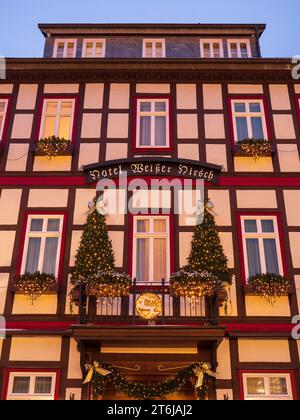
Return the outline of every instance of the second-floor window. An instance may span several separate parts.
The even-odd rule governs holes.
[[[55,396],[56,377],[56,373],[44,373],[42,372],[38,373],[18,372],[10,373],[7,396],[6,397],[7,400],[54,400]]]
[[[246,139],[254,138],[263,140],[268,138],[266,119],[263,100],[232,100],[231,103],[233,119],[233,124],[235,141],[238,141]]]
[[[138,282],[146,283],[151,282],[161,282],[163,278],[168,281],[170,273],[170,250],[169,227],[169,217],[154,216],[152,217],[144,216],[134,216],[134,241],[133,246],[134,272],[133,274],[136,278]]]
[[[241,219],[242,226],[243,248],[246,274],[247,278],[260,273],[271,273],[283,275],[283,269],[277,218],[276,216],[243,216]]]
[[[6,120],[8,104],[8,99],[1,99],[0,97],[0,141],[3,139],[5,122]]]
[[[223,47],[223,43],[222,40],[215,39],[217,40],[201,40],[200,42],[201,56],[203,58],[220,58],[224,57]]]
[[[68,140],[72,140],[73,129],[74,113],[75,103],[75,99],[45,99],[43,105],[42,121],[41,122],[40,138],[46,138],[54,135],[55,136]]]
[[[251,48],[249,40],[229,40],[228,43],[228,49],[229,57],[232,58],[244,58],[244,59],[252,57]]]
[[[150,149],[161,148],[169,148],[170,144],[169,131],[170,130],[169,123],[169,99],[137,99],[137,131],[136,136],[137,140],[136,145],[137,148],[146,148]]]
[[[105,57],[105,40],[103,39],[85,39],[83,43],[83,49],[82,56],[85,58],[101,58]]]
[[[67,40],[61,39],[63,40],[56,40],[55,42],[53,56],[55,58],[75,58],[76,56],[76,51],[77,41],[74,39]]]
[[[29,215],[26,229],[26,233],[22,265],[22,273],[34,273],[38,271],[58,276],[62,234],[64,216],[60,215]]]
[[[143,44],[143,57],[146,58],[163,58],[166,56],[165,49],[165,40],[163,39],[144,39]]]

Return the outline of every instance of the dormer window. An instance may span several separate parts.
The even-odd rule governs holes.
[[[223,58],[224,56],[223,44],[222,40],[218,39],[204,39],[200,41],[201,58]]]
[[[143,58],[165,58],[166,54],[165,41],[164,39],[144,39],[143,44]]]
[[[244,40],[229,40],[228,43],[228,49],[229,57],[232,58],[240,58],[244,59],[251,58],[252,56],[251,50],[250,43],[248,39]]]
[[[85,39],[83,43],[83,46],[82,57],[87,58],[101,58],[105,57],[105,39]]]
[[[77,40],[73,39],[65,40],[66,39],[59,40],[58,38],[55,42],[53,56],[55,58],[75,58],[76,56],[76,52]]]

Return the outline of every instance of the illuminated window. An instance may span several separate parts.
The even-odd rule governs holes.
[[[63,39],[59,40],[57,39],[55,42],[53,54],[54,59],[55,58],[75,58],[76,56],[76,52],[77,40],[72,39],[68,40]]]
[[[105,57],[105,40],[103,39],[85,39],[83,43],[83,50],[82,57],[87,58],[101,58]]]
[[[244,388],[245,400],[293,400],[291,381],[291,374],[284,374],[278,373],[270,374],[258,373],[243,373],[243,384]]]
[[[41,125],[40,138],[46,138],[54,135],[55,136],[68,140],[72,140],[73,123],[74,117],[75,99],[63,99],[59,100],[55,99],[44,99],[43,110]]]
[[[224,56],[223,46],[223,42],[222,40],[214,39],[216,40],[210,39],[204,39],[200,41],[201,57],[204,58],[223,58]]]
[[[163,58],[166,56],[165,49],[165,40],[163,39],[144,39],[143,44],[143,57],[146,58]]]

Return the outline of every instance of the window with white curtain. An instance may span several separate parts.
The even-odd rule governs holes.
[[[25,244],[22,265],[22,273],[34,273],[38,271],[57,276],[59,267],[59,261],[61,246],[61,241],[63,225],[63,215],[54,215],[49,216],[41,215],[30,215],[27,222]]]
[[[165,40],[163,39],[144,39],[143,42],[143,58],[164,58],[166,55]]]
[[[77,40],[75,39],[56,39],[55,41],[53,53],[53,58],[75,58],[76,56],[76,52]]]
[[[55,394],[56,377],[56,373],[46,373],[40,372],[36,373],[22,372],[11,372],[9,378],[9,382],[7,396],[7,400],[54,400]]]
[[[43,103],[43,109],[41,125],[40,134],[40,138],[45,138],[49,137],[54,136],[68,140],[72,140],[75,103],[75,99],[45,99]]]
[[[87,58],[101,58],[105,57],[105,39],[84,39],[83,46],[82,57]]]
[[[6,119],[8,103],[8,99],[1,99],[0,97],[0,141],[3,139],[4,127]]]
[[[201,58],[224,58],[223,42],[222,40],[216,39],[204,39],[200,41]]]
[[[251,42],[247,39],[243,40],[228,40],[228,49],[229,57],[232,58],[251,58],[252,56],[250,43]]]
[[[242,226],[243,246],[246,274],[247,278],[248,278],[256,274],[265,273],[283,274],[283,270],[279,236],[278,229],[277,217],[267,216],[243,216],[241,219]]]
[[[291,383],[291,376],[292,375],[278,372],[273,374],[269,373],[268,374],[264,373],[256,372],[258,373],[244,373],[243,375],[244,400],[293,400],[293,395]]]
[[[160,282],[164,279],[168,282],[170,273],[170,249],[169,226],[169,217],[153,216],[134,216],[134,230],[133,253],[133,274],[139,283]]]
[[[136,137],[137,139],[136,148],[167,148],[170,146],[169,131],[169,99],[137,99],[137,130]]]
[[[234,133],[235,141],[240,141],[242,140],[254,138],[263,140],[268,138],[266,119],[263,100],[235,100],[235,99],[231,101],[233,120]]]

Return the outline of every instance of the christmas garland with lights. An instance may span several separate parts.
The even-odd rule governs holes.
[[[92,388],[93,398],[97,399],[104,394],[106,388],[109,383],[130,398],[135,398],[141,400],[145,400],[164,399],[166,396],[176,392],[183,388],[187,381],[195,378],[196,383],[195,387],[198,400],[207,400],[210,378],[217,376],[211,370],[209,363],[201,363],[197,362],[183,369],[176,374],[175,378],[147,385],[142,383],[129,381],[112,366],[106,363],[93,362],[93,365],[87,366],[88,374],[84,383],[90,383]]]
[[[221,286],[220,282],[218,281],[217,277],[206,271],[201,272],[190,270],[189,267],[185,267],[178,272],[173,274],[170,278],[171,289],[171,294],[176,297],[186,297],[190,298],[197,297],[213,296],[216,292]]]
[[[104,297],[112,298],[123,297],[130,295],[130,289],[132,285],[132,278],[128,275],[124,273],[121,274],[116,272],[100,272],[96,274],[91,276],[86,279],[86,288],[87,296]]]
[[[263,157],[269,157],[272,151],[272,147],[271,144],[269,140],[252,138],[250,139],[245,139],[237,142],[237,144],[240,148],[240,149],[246,156],[251,157],[256,161]]]
[[[287,278],[277,274],[271,273],[264,274],[257,274],[249,278],[248,284],[252,289],[255,294],[262,297],[269,303],[273,306],[275,304],[277,299],[283,296],[288,296],[290,289],[290,282]]]
[[[33,304],[41,295],[49,293],[57,288],[57,281],[54,275],[52,275],[45,273],[36,272],[32,274],[30,273],[25,273],[24,275],[20,275],[16,276],[14,283],[14,288],[16,293],[20,294],[25,295],[28,300]]]
[[[36,147],[35,154],[45,156],[50,160],[55,157],[58,156],[66,154],[66,152],[70,151],[71,145],[72,147],[72,142],[63,138],[60,138],[55,136],[51,136],[43,139],[39,139],[36,145]]]

